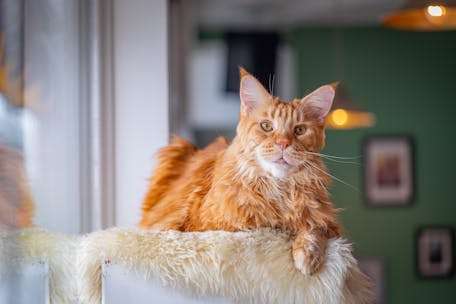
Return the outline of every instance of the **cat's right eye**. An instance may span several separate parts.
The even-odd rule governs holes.
[[[266,132],[269,132],[273,130],[272,123],[269,121],[264,121],[260,122],[260,124],[261,128]]]
[[[294,133],[299,136],[299,135],[303,135],[304,134],[306,130],[305,126],[301,125],[300,126],[296,126],[294,129]]]

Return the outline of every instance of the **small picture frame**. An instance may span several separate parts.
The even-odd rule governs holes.
[[[452,276],[454,273],[454,233],[452,229],[448,227],[427,227],[418,229],[416,235],[416,252],[415,256],[416,264],[416,270],[419,277],[424,278],[446,278]]]
[[[395,135],[393,136],[371,136],[365,139],[363,143],[364,169],[364,198],[369,206],[402,206],[411,204],[414,198],[415,193],[414,158],[414,144],[411,136],[401,135]]]

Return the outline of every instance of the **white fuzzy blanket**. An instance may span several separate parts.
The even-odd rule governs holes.
[[[0,232],[0,282],[6,265],[19,265],[39,261],[49,263],[50,278],[51,303],[101,303],[101,264],[107,262],[116,263],[140,275],[146,280],[154,283],[158,281],[164,285],[173,287],[193,297],[220,296],[237,303],[370,303],[370,290],[368,282],[358,269],[357,264],[351,253],[351,246],[343,239],[329,240],[327,260],[322,270],[314,276],[305,276],[295,269],[291,254],[292,239],[286,234],[266,229],[249,232],[232,233],[221,231],[214,231],[198,233],[183,233],[174,231],[154,232],[131,228],[114,228],[103,231],[95,232],[80,238],[71,237],[38,229],[29,229],[13,232]]]
[[[142,276],[146,280],[159,280],[163,285],[170,286],[195,297],[212,296],[220,296],[239,303],[369,303],[370,295],[368,282],[358,269],[357,264],[351,253],[351,246],[343,239],[330,240],[328,246],[327,260],[323,269],[315,276],[304,276],[295,267],[292,259],[291,250],[292,241],[288,235],[267,229],[248,232],[233,233],[221,231],[213,231],[197,233],[185,233],[174,231],[154,232],[137,229],[114,228],[90,234],[81,241],[79,254],[80,286],[80,294],[84,303],[99,303],[101,296],[100,286],[102,261],[118,263]]]
[[[76,273],[77,238],[59,233],[53,233],[37,228],[27,228],[27,229],[8,231],[0,230],[0,284],[6,280],[10,270],[34,263],[46,263],[49,268],[49,286],[51,303],[78,303],[78,298],[76,281],[74,277]]]

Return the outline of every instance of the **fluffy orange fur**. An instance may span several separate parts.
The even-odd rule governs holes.
[[[326,188],[330,182],[324,164],[317,152],[324,147],[324,122],[334,97],[334,87],[329,85],[323,86],[301,99],[285,102],[270,95],[262,85],[250,74],[241,68],[240,96],[241,100],[240,118],[236,136],[230,145],[225,138],[219,138],[202,150],[198,150],[194,145],[177,136],[169,146],[162,148],[158,154],[158,162],[142,207],[142,218],[139,227],[162,230],[171,229],[185,231],[223,230],[238,231],[264,227],[270,227],[288,231],[295,237],[292,252],[296,267],[306,275],[317,272],[324,258],[327,240],[341,235],[341,228],[336,219],[336,210],[330,202]]]

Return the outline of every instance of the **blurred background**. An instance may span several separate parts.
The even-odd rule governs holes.
[[[239,113],[238,66],[242,65],[253,74],[274,94],[285,100],[302,97],[320,85],[340,81],[333,113],[329,115],[325,154],[335,156],[326,161],[329,171],[336,179],[329,190],[334,204],[341,209],[340,218],[361,262],[378,281],[378,303],[452,303],[456,298],[454,270],[454,230],[456,226],[456,206],[453,193],[456,167],[453,157],[456,146],[453,122],[455,115],[456,25],[453,1],[347,0],[231,0],[135,0],[131,1],[113,0],[0,0],[0,227],[7,229],[34,225],[76,235],[116,225],[133,226],[139,221],[140,207],[154,163],[154,152],[168,142],[170,134],[178,134],[203,146],[219,135],[234,137]]]

